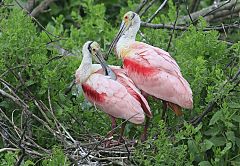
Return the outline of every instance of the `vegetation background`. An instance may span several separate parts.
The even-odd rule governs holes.
[[[28,0],[23,1],[11,0],[0,0],[0,131],[1,135],[0,144],[0,165],[6,166],[19,165],[23,166],[40,165],[118,165],[191,165],[207,166],[216,165],[222,166],[231,165],[240,165],[240,109],[239,80],[240,37],[239,22],[240,2],[236,0],[223,1],[203,0],[168,0],[159,13],[150,22],[149,19],[164,1],[160,0],[64,0]],[[184,110],[183,117],[176,117],[172,111],[168,111],[166,120],[161,120],[162,102],[148,99],[154,116],[151,122],[149,133],[149,139],[144,143],[140,143],[135,147],[127,147],[123,145],[114,148],[104,149],[101,144],[110,129],[110,121],[106,115],[87,103],[75,87],[70,93],[65,93],[72,80],[75,71],[81,63],[81,50],[83,43],[91,39],[100,43],[105,52],[118,30],[123,14],[130,10],[135,11],[139,9],[143,23],[139,33],[137,39],[169,51],[179,65],[184,76],[190,84],[193,91],[194,105],[193,110]],[[138,139],[142,131],[142,127],[133,125],[129,123],[126,128],[125,136],[128,140]],[[109,64],[122,64],[112,55],[108,61]]]

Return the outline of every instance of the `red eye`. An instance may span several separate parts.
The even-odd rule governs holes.
[[[126,19],[128,19],[128,16],[123,17]]]

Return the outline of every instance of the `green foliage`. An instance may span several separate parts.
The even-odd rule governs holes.
[[[151,133],[157,134],[154,139],[155,140],[148,140],[146,143],[139,145],[135,153],[135,157],[141,166],[142,165],[182,165],[187,164],[186,156],[187,154],[187,145],[182,144],[176,145],[178,141],[179,140],[169,139],[167,132],[167,129],[164,122],[163,121],[159,121],[158,123],[158,127],[154,128]]]
[[[70,165],[70,163],[68,159],[64,154],[62,150],[56,147],[54,148],[53,149],[53,154],[47,158],[48,159],[43,160],[42,165],[45,166],[53,166],[60,165],[58,166],[62,165],[63,166]]]
[[[14,165],[15,161],[16,163],[16,157],[15,159],[16,154],[11,152],[7,152],[5,155],[1,155],[2,159],[1,160],[2,165],[5,166],[10,166]]]
[[[170,52],[181,68],[182,74],[190,84],[193,91],[194,107],[192,111],[184,110],[184,117],[178,119],[171,111],[167,112],[168,118],[166,122],[161,121],[162,105],[154,100],[148,99],[154,115],[151,125],[149,139],[146,143],[138,145],[135,150],[133,162],[137,165],[197,165],[201,166],[216,165],[240,165],[240,118],[239,89],[233,90],[235,83],[230,81],[239,69],[240,42],[236,43],[230,47],[223,41],[219,40],[220,33],[216,31],[202,31],[207,24],[202,18],[198,25],[190,27],[186,32],[175,32],[170,48]],[[122,16],[126,11],[135,9],[139,2],[130,0],[127,2],[115,1],[123,6],[119,11],[114,13],[116,20],[107,20],[111,15],[105,6],[112,2],[81,0],[83,1],[72,1],[61,11],[55,3],[51,6],[50,18],[43,14],[39,19],[46,24],[46,29],[52,33],[65,39],[54,43],[72,52],[77,56],[61,56],[57,50],[46,45],[50,40],[46,33],[40,30],[36,24],[20,9],[14,7],[8,10],[0,7],[0,74],[2,78],[17,88],[21,98],[28,88],[37,99],[47,104],[50,96],[55,115],[77,139],[79,135],[88,133],[106,135],[110,128],[108,117],[100,111],[96,111],[94,106],[87,105],[82,95],[77,97],[71,94],[65,96],[64,91],[72,80],[74,73],[81,61],[81,46],[88,40],[93,40],[99,42],[105,52],[117,31]],[[32,132],[37,143],[46,148],[56,146],[51,156],[47,156],[44,160],[40,161],[42,165],[69,165],[70,161],[61,149],[61,144],[41,125],[37,121],[32,121]],[[160,48],[167,49],[171,31],[164,29],[158,30],[141,28],[144,38],[138,34],[137,38]],[[176,11],[173,1],[168,1],[168,6],[152,23],[166,23],[175,21]],[[202,113],[211,102],[216,102],[216,108],[204,118],[201,124],[195,127],[185,122]],[[19,154],[8,152],[0,155],[2,165],[14,165]],[[0,98],[0,107],[10,116],[16,108],[15,104],[8,99]],[[142,129],[131,124],[127,124],[125,135],[130,139],[138,137]],[[155,5],[143,16],[143,20],[149,17],[159,7]],[[31,112],[39,114],[32,100],[27,101]],[[112,55],[109,60],[109,64],[122,64]],[[31,165],[36,164],[34,159],[26,159],[23,165]],[[16,111],[14,119],[20,124],[21,114]],[[24,84],[19,85],[19,78],[25,80]]]
[[[16,161],[17,163],[17,159],[18,155],[17,157],[17,152],[13,153],[14,152],[8,152],[4,154],[2,154],[0,155],[1,159],[0,162],[1,160],[1,166],[11,166],[15,165]],[[22,161],[21,166],[32,166],[35,164],[30,160],[28,160],[24,161],[23,159],[23,163]]]

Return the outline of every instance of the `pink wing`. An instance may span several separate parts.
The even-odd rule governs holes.
[[[139,102],[141,103],[141,106],[143,110],[148,117],[152,117],[152,112],[151,114],[150,108],[147,101],[144,97],[136,87],[133,81],[127,76],[126,71],[127,70],[123,69],[115,68],[111,67],[112,71],[113,70],[117,77],[117,79],[116,81],[123,85],[127,90],[128,93],[132,96]],[[103,70],[101,68],[97,73],[103,74]]]
[[[127,91],[126,87],[125,87],[117,81],[110,79],[102,74],[94,73],[89,78],[82,86],[84,93],[85,97],[91,102],[93,103],[100,108],[105,112],[113,116],[113,117],[120,118],[128,120],[133,123],[138,124],[140,124],[144,122],[144,113],[142,108],[141,107],[141,103],[137,100]]]
[[[175,60],[171,57],[169,53],[159,48],[140,42],[136,42],[132,44],[131,43],[130,47],[133,51],[136,56],[135,57],[136,59],[140,58],[139,60],[143,61],[144,60],[145,65],[150,65],[155,68],[163,69],[174,74],[179,74],[181,75],[180,69],[178,65]]]
[[[158,48],[139,42],[136,42],[129,46],[132,50],[128,53],[132,54],[124,58],[123,62],[129,76],[133,80],[137,87],[149,94],[161,99],[175,103],[182,107],[187,108],[192,108],[192,92],[190,87],[187,81],[183,78],[181,73],[179,67],[174,59],[166,52]]]
[[[126,71],[123,69],[115,69],[114,72],[116,73],[117,77],[117,81],[123,85],[127,90],[129,94],[131,94],[135,99],[141,103],[141,106],[143,110],[148,117],[152,117],[152,112],[151,114],[150,108],[147,101],[144,97],[136,87],[133,81],[126,75]]]

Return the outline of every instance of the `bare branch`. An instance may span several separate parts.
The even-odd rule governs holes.
[[[157,10],[146,22],[149,23],[157,16],[160,11],[165,5],[168,0],[163,0],[165,1],[161,4]]]
[[[190,11],[191,13],[197,11],[198,7],[200,3],[200,0],[193,0],[190,7]]]
[[[22,143],[24,139],[27,128],[27,126],[30,116],[27,115],[27,117],[24,123],[24,128],[19,141],[18,146],[21,150],[22,153],[18,160],[15,164],[15,166],[20,166],[23,160],[26,155],[26,150]]]
[[[0,153],[7,151],[18,151],[20,149],[14,148],[2,148],[1,150],[0,148]]]
[[[177,4],[177,8],[176,11],[177,9],[176,14],[176,18],[174,23],[173,28],[169,41],[167,49],[167,52],[169,50],[172,39],[174,34],[177,21],[179,14],[179,1]]]
[[[37,17],[40,13],[44,12],[45,8],[46,10],[47,8],[51,3],[55,1],[56,0],[45,0],[43,1],[32,11],[30,15],[33,17]]]
[[[146,7],[143,11],[143,12],[139,14],[140,17],[145,14],[150,7],[154,4],[156,0],[152,0]]]
[[[174,26],[173,25],[165,24],[153,24],[151,23],[141,22],[141,27],[151,28],[156,29],[166,29],[173,30],[171,29],[179,30],[183,31],[188,29],[190,27],[184,26],[180,26],[176,25],[174,29]],[[217,30],[222,31],[225,27],[225,29],[232,28],[236,28],[236,29],[240,28],[240,26],[236,23],[228,25],[224,25],[224,27],[221,25],[207,27],[202,30],[204,31]]]
[[[201,10],[193,13],[190,15],[193,21],[197,21],[200,16],[204,17],[206,20],[206,21],[210,22],[215,19],[219,17],[220,16],[231,15],[232,13],[236,13],[240,11],[240,1],[234,0],[230,0],[222,2],[217,6],[215,5],[212,5]],[[178,24],[183,24],[190,21],[190,19],[188,15],[186,16],[184,16],[178,19]],[[232,12],[232,8],[234,7],[234,9]],[[224,14],[222,13],[224,10]]]
[[[28,0],[25,8],[26,8],[27,11],[31,12],[34,7],[35,1],[36,0]]]
[[[46,30],[46,28],[44,28],[42,24],[34,17],[32,16],[30,12],[25,9],[17,0],[15,0],[15,1],[20,8],[21,8],[28,13],[28,15],[41,27],[39,28],[43,28],[42,29],[46,34],[50,40],[51,41],[53,41],[51,37],[50,36],[50,35],[56,38],[60,38],[63,39],[61,37],[57,36]]]
[[[137,13],[139,13],[146,4],[147,4],[148,0],[142,0],[140,4],[135,11]]]

